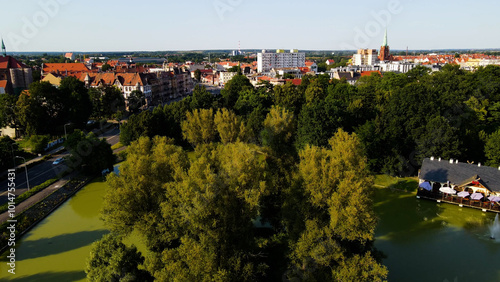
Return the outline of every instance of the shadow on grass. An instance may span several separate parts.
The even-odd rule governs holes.
[[[46,272],[34,275],[26,276],[12,279],[12,281],[20,282],[45,281],[74,281],[81,280],[86,278],[86,273],[83,271],[71,271],[69,272]]]
[[[86,246],[102,238],[103,234],[104,235],[110,232],[107,230],[98,230],[94,231],[85,231],[76,233],[60,235],[50,238],[44,238],[33,241],[25,241],[19,245],[28,250],[28,251],[18,258],[19,259],[24,260],[47,256],[66,252]],[[57,281],[65,281],[63,280],[54,280]]]
[[[393,184],[388,187],[389,189],[393,189],[400,190],[408,192],[416,192],[418,187],[418,181],[413,179],[401,179],[403,180],[399,180],[394,184]]]

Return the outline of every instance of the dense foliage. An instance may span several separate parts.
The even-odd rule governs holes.
[[[405,74],[386,73],[382,76],[375,74],[360,79],[354,87],[345,81],[331,80],[326,76],[304,77],[301,86],[289,84],[274,87],[265,84],[255,89],[244,76],[237,76],[227,83],[226,88],[219,97],[213,97],[200,87],[195,90],[193,96],[150,112],[144,112],[131,118],[122,133],[122,143],[128,144],[142,136],[153,137],[157,135],[172,137],[177,145],[186,146],[187,142],[181,133],[181,125],[191,111],[213,108],[213,113],[222,108],[234,111],[247,127],[247,139],[259,145],[266,142],[263,122],[273,106],[283,107],[292,113],[294,122],[291,133],[296,151],[308,145],[327,146],[328,141],[339,128],[358,134],[367,153],[370,171],[397,175],[415,175],[423,158],[432,156],[487,163],[495,166],[500,158],[495,132],[500,129],[500,66],[490,66],[471,72],[461,71],[458,66],[446,65],[442,71],[431,74],[426,67],[418,67]]]
[[[399,175],[414,175],[423,158],[431,156],[485,162],[491,165],[500,164],[500,67],[489,66],[470,73],[450,65],[431,75],[427,68],[419,67],[406,74],[389,73],[361,78],[354,87],[345,81],[330,80],[327,76],[304,77],[301,85],[273,86],[266,84],[254,89],[243,76],[235,76],[220,97],[209,96],[203,88],[197,88],[193,96],[176,103],[131,117],[122,132],[122,142],[130,144],[128,160],[121,168],[120,176],[109,176],[110,188],[106,196],[102,216],[112,231],[124,235],[136,232],[146,241],[148,255],[142,267],[158,280],[221,281],[274,281],[284,279],[314,281],[381,281],[387,278],[387,269],[380,263],[382,255],[373,246],[376,222],[371,197],[373,182],[372,172],[383,172]]]
[[[47,82],[41,82],[37,81],[30,84],[29,91],[23,92],[19,95],[0,95],[0,127],[9,126],[19,129],[26,136],[41,135],[61,136],[64,132],[64,125],[70,123],[73,128],[84,128],[90,117],[97,119],[106,118],[113,118],[117,112],[123,112],[125,108],[125,102],[120,90],[115,87],[94,88],[86,89],[85,84],[72,76],[62,79],[58,88]],[[135,93],[133,101],[134,111],[141,103],[141,96]]]

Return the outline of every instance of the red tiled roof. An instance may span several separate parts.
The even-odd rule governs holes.
[[[5,56],[7,57],[0,57],[0,69],[19,68],[27,68],[27,66],[21,63],[14,58],[10,56]]]
[[[79,76],[79,80],[85,82],[85,79],[88,75],[90,79],[90,85],[96,87],[102,85],[110,85],[114,84],[117,79],[121,85],[126,86],[136,86],[138,82],[142,86],[145,84],[142,76],[138,73],[90,73],[86,72],[88,73],[83,73]]]
[[[48,63],[43,65],[43,72],[46,73],[55,73],[59,71],[60,72],[85,72],[90,70],[82,63]]]
[[[266,76],[262,76],[258,78],[258,80],[262,80],[269,81],[273,78]]]
[[[381,72],[379,71],[362,71],[361,74],[362,78],[364,76],[369,76],[373,74],[371,73],[377,73],[381,75]]]
[[[0,80],[0,88],[6,88],[7,86],[8,81],[6,80]]]
[[[291,81],[294,85],[298,86],[301,85],[302,81],[302,79],[286,79],[286,82],[290,82]]]

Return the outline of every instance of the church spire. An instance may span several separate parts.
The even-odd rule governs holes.
[[[382,46],[388,46],[387,34],[387,30],[386,28],[385,33],[384,40]]]
[[[6,53],[6,48],[2,37],[2,46],[1,44],[2,52],[3,56],[6,57],[7,56]]]

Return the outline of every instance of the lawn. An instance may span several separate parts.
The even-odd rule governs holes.
[[[408,177],[402,178],[398,177],[394,177],[386,175],[376,175],[375,178],[375,186],[378,187],[383,187],[410,192],[416,191],[416,190],[418,186],[418,181],[417,177]]]

